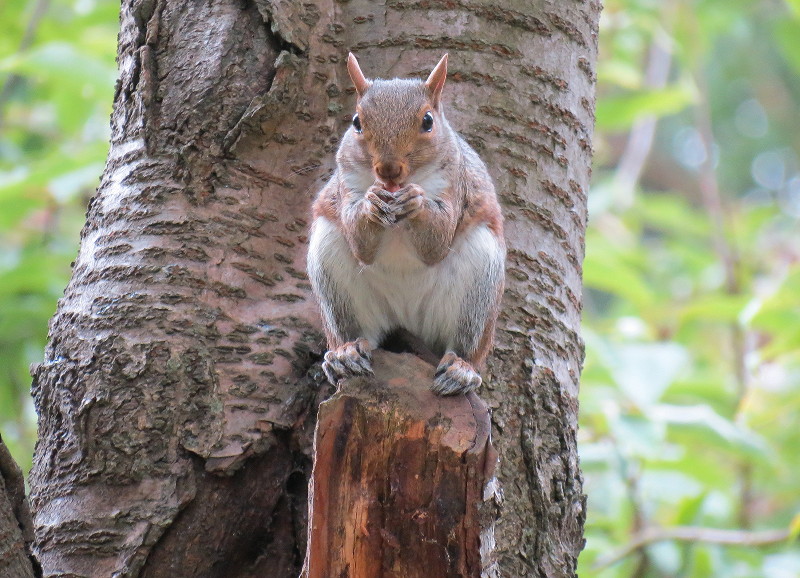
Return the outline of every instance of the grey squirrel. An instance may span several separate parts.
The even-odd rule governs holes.
[[[315,199],[307,262],[312,287],[319,301],[329,350],[324,357],[323,369],[332,385],[349,376],[371,374],[371,353],[393,330],[404,329],[418,337],[441,359],[435,373],[433,391],[441,396],[465,393],[478,387],[482,380],[477,371],[489,353],[504,283],[505,242],[503,235],[503,219],[490,175],[478,155],[450,126],[444,116],[441,98],[447,73],[447,53],[424,81],[418,79],[366,80],[355,57],[349,53],[347,67],[357,94],[356,113],[337,150],[335,172]]]

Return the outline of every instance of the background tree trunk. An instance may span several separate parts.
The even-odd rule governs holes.
[[[494,497],[497,514],[495,562],[488,574],[512,576],[571,576],[581,547],[584,504],[576,453],[577,393],[582,351],[579,335],[581,266],[591,148],[598,2],[549,3],[507,2],[501,10],[489,2],[325,0],[302,3],[273,0],[193,2],[174,0],[123,0],[119,41],[120,77],[115,95],[111,149],[98,193],[90,204],[73,277],[54,317],[44,363],[35,368],[33,391],[40,417],[39,438],[31,480],[36,553],[46,576],[294,576],[299,572],[305,548],[306,488],[310,465],[310,435],[318,402],[330,393],[316,363],[323,348],[319,322],[303,267],[309,207],[352,111],[353,95],[343,64],[348,49],[356,52],[368,76],[425,75],[445,50],[450,52],[450,74],[445,100],[450,121],[482,155],[494,176],[505,209],[509,250],[507,290],[496,343],[481,395],[494,409],[494,440],[501,457]]]
[[[24,486],[24,476],[0,437],[0,577],[17,578],[32,578],[36,576],[35,563],[29,550],[33,540],[33,526]]]

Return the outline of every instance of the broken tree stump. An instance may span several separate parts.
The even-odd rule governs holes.
[[[474,394],[440,398],[430,392],[434,367],[414,355],[375,351],[373,355],[374,377],[354,378],[343,383],[337,393],[320,406],[315,439],[315,458],[309,498],[309,537],[303,578],[409,578],[480,577],[493,541],[490,515],[482,508],[484,483],[492,477],[497,455],[490,443],[490,420],[487,406]]]

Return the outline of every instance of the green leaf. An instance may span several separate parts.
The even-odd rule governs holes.
[[[768,341],[761,350],[761,354],[768,359],[773,359],[781,355],[795,353],[800,350],[800,304],[797,297],[800,293],[800,267],[795,266],[784,278],[778,289],[771,295],[762,300],[754,300],[742,316],[744,321],[749,321],[750,326],[765,332]]]
[[[640,343],[609,346],[600,352],[602,360],[620,388],[638,407],[643,408],[651,405],[659,400],[664,392],[675,379],[686,367],[689,361],[688,353],[683,347],[675,343],[664,342],[662,343]]]
[[[100,93],[108,92],[109,86],[113,87],[117,71],[113,67],[89,54],[83,53],[74,45],[63,42],[51,42],[22,53],[18,53],[10,57],[0,60],[0,71],[9,72],[37,77],[46,77],[59,83],[62,89],[74,86],[80,87],[89,86],[96,87]]]
[[[598,80],[602,83],[609,83],[632,90],[638,89],[641,85],[642,77],[642,73],[641,68],[632,62],[618,58],[611,60],[601,60],[598,64],[598,71],[597,69]]]
[[[655,294],[645,282],[625,249],[610,243],[598,235],[594,235],[586,244],[586,259],[584,264],[583,279],[585,286],[608,292],[630,301],[640,308],[646,308],[655,301]]]
[[[800,535],[800,511],[793,518],[789,526],[789,531],[790,533],[788,539],[790,541],[795,541]]]
[[[782,55],[788,64],[794,69],[795,73],[800,74],[800,21],[796,20],[777,20],[774,26],[774,34],[778,42]]]
[[[662,421],[678,429],[694,430],[703,433],[702,439],[725,447],[731,450],[761,461],[765,461],[774,458],[774,454],[761,436],[724,418],[708,405],[697,405],[691,406],[683,405],[658,404],[649,408],[648,415],[653,419]]]
[[[657,453],[665,437],[666,431],[663,425],[652,421],[641,415],[620,415],[610,414],[609,420],[616,443],[619,449],[627,457],[644,457]]]
[[[715,573],[716,572],[714,556],[712,554],[712,547],[700,545],[693,549],[691,557],[691,576],[694,578],[706,578],[720,575]]]
[[[644,91],[607,97],[599,100],[597,104],[596,117],[597,128],[601,130],[617,131],[629,128],[639,119],[646,116],[662,117],[680,112],[695,101],[695,93],[686,86],[674,85],[665,89]]]
[[[745,294],[739,295],[733,295],[725,293],[714,293],[696,297],[688,301],[680,310],[679,315],[682,323],[698,320],[707,321],[727,322],[732,323],[737,322],[742,311],[748,303],[750,296]]]
[[[676,194],[654,193],[649,192],[640,196],[630,215],[631,219],[640,219],[648,226],[659,230],[671,236],[678,236],[685,241],[694,243],[698,239],[706,240],[710,238],[710,223],[708,217],[700,211],[686,199]]]
[[[702,492],[695,495],[685,497],[674,511],[675,515],[670,522],[675,525],[692,525],[696,523],[707,496],[707,492]]]

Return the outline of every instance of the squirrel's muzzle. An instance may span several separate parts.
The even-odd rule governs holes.
[[[399,188],[407,174],[407,169],[402,163],[395,161],[383,161],[376,164],[374,168],[377,176],[386,186],[387,190],[391,190],[394,188]]]
[[[380,162],[375,165],[375,171],[378,177],[385,181],[387,180],[391,181],[395,181],[399,180],[403,172],[403,167],[401,163],[394,161],[390,161],[386,162]]]

